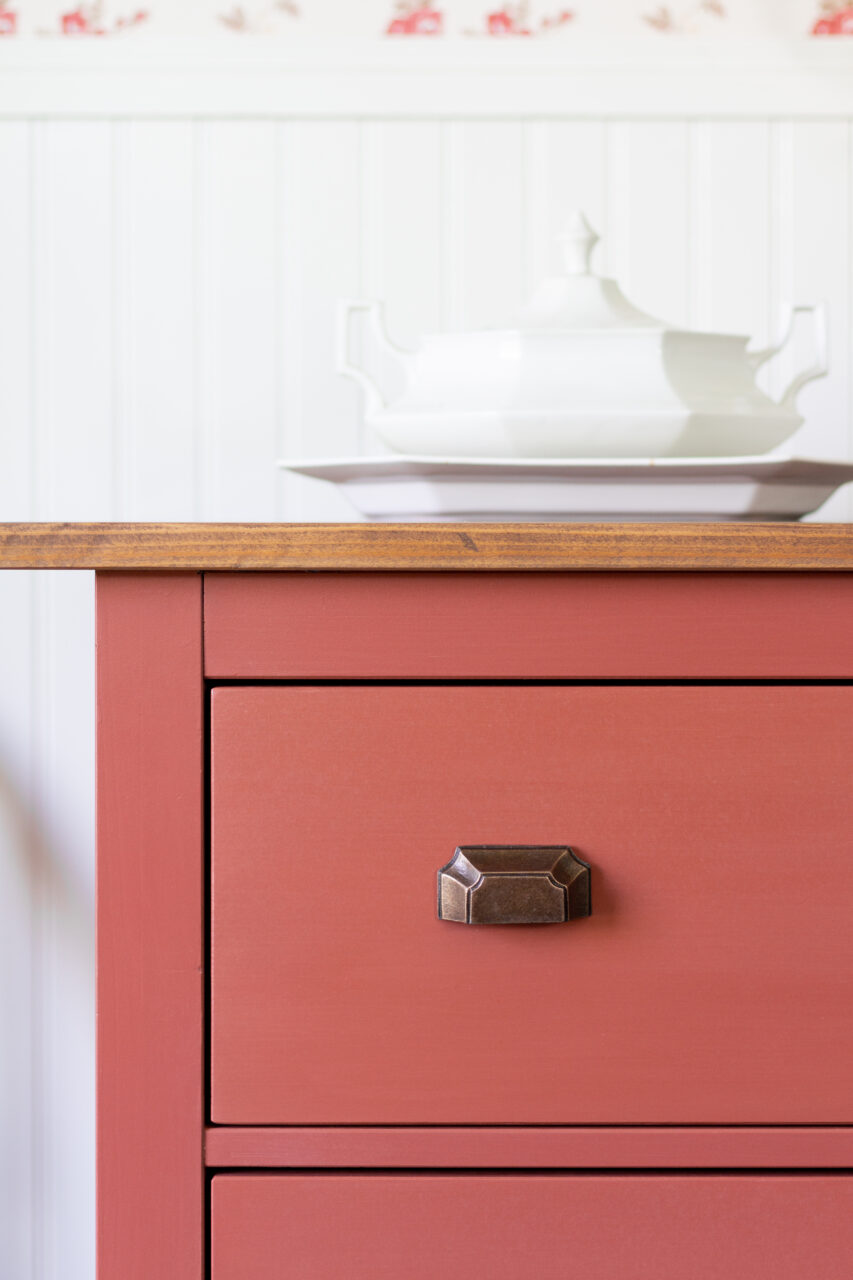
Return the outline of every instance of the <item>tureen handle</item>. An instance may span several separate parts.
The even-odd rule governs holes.
[[[771,346],[746,354],[751,366],[755,371],[784,348],[792,337],[796,315],[809,313],[813,316],[816,363],[796,376],[786,390],[780,401],[781,405],[792,405],[803,386],[809,382],[822,377],[828,373],[827,317],[825,301],[815,304],[805,304],[786,307],[783,313],[783,323],[781,337]]]
[[[784,392],[780,404],[792,408],[800,391],[807,383],[828,375],[827,307],[824,301],[813,305],[800,305],[792,308],[788,337],[793,330],[794,319],[797,313],[811,313],[813,317],[815,356],[815,363],[795,377]]]
[[[382,303],[378,301],[339,300],[337,305],[336,344],[336,369],[339,374],[352,378],[363,388],[366,398],[365,412],[369,416],[386,408],[385,399],[378,385],[366,371],[353,362],[350,341],[351,331],[350,318],[358,311],[367,315],[377,341],[389,353],[402,361],[409,354],[393,344],[388,337],[385,329]]]

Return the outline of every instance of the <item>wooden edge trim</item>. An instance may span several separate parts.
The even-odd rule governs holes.
[[[757,1168],[853,1168],[853,1127],[667,1127],[467,1127],[331,1128],[313,1127],[273,1128],[208,1127],[205,1139],[205,1163],[212,1168],[448,1168],[648,1168],[652,1167]]]
[[[203,1157],[204,1091],[204,888],[202,602],[200,575],[160,574],[141,580],[134,574],[104,574],[97,581],[98,788],[97,972],[98,1280],[204,1280],[205,1192]]]
[[[716,523],[672,524],[175,524],[0,523],[0,568],[84,569],[149,571],[164,570],[607,570],[853,570],[853,524]]]

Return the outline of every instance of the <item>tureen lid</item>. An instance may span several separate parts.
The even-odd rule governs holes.
[[[666,324],[636,308],[625,296],[615,280],[602,277],[593,272],[590,265],[592,253],[599,237],[580,210],[570,216],[564,231],[557,237],[562,252],[565,269],[563,273],[545,279],[520,313],[520,328],[527,329],[593,330],[612,329],[666,329]]]

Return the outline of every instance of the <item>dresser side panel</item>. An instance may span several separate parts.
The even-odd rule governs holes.
[[[203,701],[200,575],[189,574],[99,574],[97,594],[98,680],[98,1280],[200,1280],[204,1273],[203,1082]]]

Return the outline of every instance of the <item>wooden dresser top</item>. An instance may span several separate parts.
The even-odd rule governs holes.
[[[546,570],[853,570],[853,523],[742,523],[598,524],[548,523],[384,524],[0,523],[0,568],[79,569],[125,571],[401,571],[458,570],[471,571]]]

